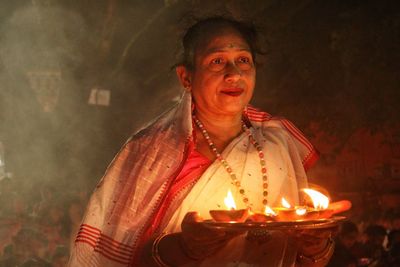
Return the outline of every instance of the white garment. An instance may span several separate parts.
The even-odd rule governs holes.
[[[190,199],[202,192],[198,189],[192,190],[198,178],[195,174],[190,182],[175,192],[168,191],[187,160],[192,137],[192,101],[189,93],[185,93],[177,105],[131,137],[113,160],[91,197],[74,246],[71,250],[70,267],[88,266],[127,267],[138,266],[142,248],[151,238],[161,233],[170,222],[175,221],[175,226],[180,225],[181,218],[170,219],[181,205],[184,199]],[[295,188],[308,186],[304,170],[312,166],[318,157],[317,152],[300,131],[286,119],[273,117],[269,114],[248,106],[242,113],[256,129],[255,136],[257,140],[266,140],[267,144],[264,149],[266,160],[270,169],[270,204],[273,205],[279,195],[285,195],[295,203]],[[251,153],[245,157],[239,155],[236,161],[227,148],[224,154],[237,174],[246,177],[246,173],[257,175],[257,186],[254,190],[248,186],[245,178],[243,187],[249,190],[248,195],[259,196],[255,192],[262,190],[257,187],[262,185],[259,170],[258,160],[248,160],[256,156]],[[208,175],[226,175],[224,169],[213,171],[211,167]],[[261,205],[261,201],[249,199],[255,205]],[[235,147],[241,151],[247,151],[245,147]],[[220,194],[226,195],[226,187]],[[248,151],[252,151],[247,143]],[[185,198],[189,192],[191,197]],[[262,141],[260,145],[265,146]]]
[[[270,232],[269,240],[264,243],[259,243],[255,241],[247,241],[245,235],[238,236],[232,240],[221,250],[216,254],[202,262],[201,266],[294,266],[296,251],[290,239],[280,231]],[[305,173],[301,174],[296,174],[292,165],[292,160],[287,148],[287,135],[280,128],[271,128],[267,133],[251,128],[252,134],[262,147],[265,154],[269,188],[268,202],[271,207],[280,205],[282,196],[293,205],[298,204],[299,199],[298,190],[297,175],[303,176],[301,180],[305,177]],[[211,164],[173,215],[166,228],[165,232],[181,232],[180,225],[186,213],[192,211],[197,211],[205,219],[210,219],[209,210],[227,209],[223,203],[229,189],[232,193],[238,209],[246,208],[241,196],[237,187],[232,185],[230,176],[220,162],[216,160]],[[263,186],[260,161],[257,151],[250,142],[246,133],[242,133],[230,143],[222,153],[241,183],[246,193],[253,211],[263,212]]]

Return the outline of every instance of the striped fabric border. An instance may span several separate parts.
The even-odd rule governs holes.
[[[85,243],[89,245],[94,248],[94,251],[99,253],[105,257],[116,262],[123,264],[128,264],[131,260],[133,253],[133,246],[130,246],[117,241],[101,233],[99,229],[86,224],[82,224],[78,233],[75,241],[76,243],[80,242]]]
[[[293,124],[289,121],[285,119],[276,118],[281,122],[285,129],[301,143],[308,150],[308,154],[301,160],[306,171],[315,163],[319,156],[313,145],[307,140],[302,132]],[[259,122],[263,122],[275,119],[271,115],[265,112],[259,110],[249,105],[244,112],[248,117],[252,121]]]
[[[313,149],[302,161],[304,168],[306,171],[312,167],[318,159],[319,157],[319,152],[318,154],[317,150]]]
[[[318,153],[312,144],[307,140],[302,132],[289,121],[287,120],[282,120],[282,122],[285,128],[302,144],[306,147],[309,152],[302,160],[303,165],[306,171],[311,167],[312,167],[319,157]]]
[[[103,234],[100,229],[87,224],[82,224],[76,238],[75,243],[86,244],[93,248],[93,250],[108,259],[126,266],[132,265],[136,260],[134,262],[134,253],[137,248],[117,241],[108,236]],[[295,137],[295,139],[305,147],[308,153],[303,160],[303,165],[306,170],[315,162],[318,157],[318,154],[312,145],[304,136],[301,131],[296,128],[292,123],[284,119],[281,119],[275,118],[280,121],[285,129],[289,131],[291,135]],[[247,117],[252,121],[258,122],[262,122],[276,119],[267,113],[250,106],[248,106],[244,112]],[[157,214],[153,219],[157,221],[157,225],[160,223],[165,211],[166,206],[162,210],[161,214]],[[167,202],[170,203],[173,198],[169,197]],[[176,184],[172,191],[176,191]],[[183,183],[187,181],[180,181]]]
[[[305,138],[303,133],[297,128],[289,121],[283,118],[282,123],[287,130],[300,142],[309,150],[313,150],[313,147],[311,143]]]
[[[271,119],[272,117],[271,115],[265,112],[259,110],[253,107],[249,106],[245,109],[244,113],[248,116],[249,119],[253,121],[260,122],[266,121]]]

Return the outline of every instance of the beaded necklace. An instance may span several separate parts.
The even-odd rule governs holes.
[[[236,174],[233,171],[231,167],[228,163],[222,156],[211,139],[207,131],[201,121],[193,114],[193,119],[200,130],[202,134],[208,143],[209,147],[216,157],[221,163],[230,176],[233,185],[235,185],[238,189],[243,201],[248,208],[249,206],[249,199],[246,195],[245,190],[242,188],[241,183],[237,178]],[[261,169],[263,190],[263,200],[262,202],[265,207],[268,203],[267,197],[268,195],[268,178],[266,164],[264,157],[264,153],[262,150],[262,148],[253,136],[250,130],[242,119],[242,127],[248,136],[249,140],[258,152],[258,157],[259,155]]]

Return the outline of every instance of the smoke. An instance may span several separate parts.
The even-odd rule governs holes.
[[[87,188],[89,192],[101,176],[109,162],[127,138],[136,130],[172,105],[181,91],[170,68],[174,62],[173,53],[165,53],[175,50],[175,41],[165,41],[174,29],[167,31],[158,28],[159,22],[168,20],[168,7],[161,2],[131,4],[107,2],[86,2],[71,4],[67,1],[25,1],[25,5],[1,3],[2,7],[10,12],[2,17],[0,52],[0,140],[5,148],[6,170],[12,173],[18,187],[27,190],[46,184],[56,184],[58,188]],[[95,87],[110,93],[109,106],[88,105],[90,93]],[[158,58],[153,55],[162,52]]]
[[[37,183],[49,182],[56,183],[62,183],[71,173],[84,175],[88,170],[81,169],[77,163],[74,147],[87,146],[87,137],[78,133],[81,116],[86,116],[81,107],[86,97],[79,75],[87,51],[93,46],[93,34],[88,28],[84,19],[78,14],[70,9],[64,8],[54,5],[41,5],[33,2],[18,8],[2,23],[1,32],[0,57],[2,66],[0,75],[1,85],[0,96],[1,102],[1,140],[5,147],[5,157],[7,171],[14,173],[14,179],[21,183],[19,187],[30,188]]]

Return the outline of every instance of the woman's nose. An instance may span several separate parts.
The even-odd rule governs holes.
[[[242,70],[234,63],[228,63],[226,68],[225,79],[228,82],[234,82],[240,79],[242,75]]]

